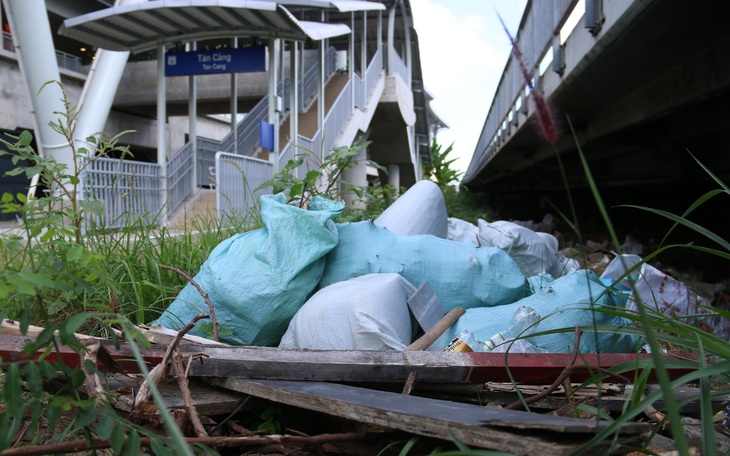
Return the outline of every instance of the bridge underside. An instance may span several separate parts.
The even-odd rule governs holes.
[[[561,127],[562,136],[557,146],[579,220],[599,221],[596,202],[588,189],[588,183],[569,124],[573,125],[593,176],[614,222],[627,231],[640,230],[650,236],[661,236],[671,224],[657,217],[634,209],[613,207],[624,204],[639,204],[681,214],[705,190],[717,187],[689,153],[696,157],[725,182],[730,182],[730,32],[723,22],[730,12],[729,2],[688,2],[680,0],[653,1],[637,15],[605,49],[592,49],[582,70],[571,73],[549,97]],[[525,125],[510,137],[486,167],[466,185],[471,189],[484,191],[492,207],[504,218],[540,219],[546,212],[571,214],[555,149],[543,140],[536,125]],[[712,202],[690,217],[727,237],[730,231],[720,215],[729,202]]]

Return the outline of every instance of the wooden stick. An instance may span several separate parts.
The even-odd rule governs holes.
[[[142,383],[134,401],[134,407],[148,400],[150,392],[149,383],[152,382],[157,386],[163,377],[164,378],[166,367],[172,352],[176,349],[182,338],[188,331],[194,327],[198,320],[210,317],[207,315],[202,313],[197,315],[180,330],[167,349],[163,356],[162,361],[151,370],[148,377]]]
[[[307,445],[314,445],[335,442],[362,440],[367,437],[367,433],[351,432],[353,433],[323,434],[312,436],[270,435],[242,436],[232,437],[227,436],[215,437],[198,437],[185,439],[190,444],[200,444],[215,447],[255,446],[278,443],[295,443]],[[55,454],[85,452],[92,449],[91,442],[95,450],[107,449],[111,447],[111,441],[97,440],[90,442],[86,440],[78,440],[59,444],[33,445],[7,449],[2,452],[2,456],[36,456],[50,454]],[[147,437],[141,437],[140,442],[140,447],[150,447],[151,438]]]
[[[411,351],[426,350],[466,312],[464,308],[456,307],[450,311],[422,336],[404,349],[406,351]]]
[[[219,324],[215,315],[214,308],[207,294],[193,278],[185,272],[178,268],[161,264],[160,267],[176,272],[186,278],[198,291],[201,295],[208,306],[210,313],[210,317],[212,321],[213,331],[214,341],[219,342],[218,329]]]
[[[172,360],[172,365],[175,371],[177,383],[178,383],[184,403],[188,412],[188,417],[192,425],[197,437],[208,437],[208,434],[205,430],[195,407],[193,403],[191,394],[187,382],[186,370],[183,366],[182,357],[179,352],[176,351],[173,355]]]

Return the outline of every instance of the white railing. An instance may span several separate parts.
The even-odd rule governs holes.
[[[325,154],[333,148],[337,137],[342,130],[346,122],[353,110],[351,94],[352,88],[352,81],[348,81],[329,110],[325,119],[325,123],[324,132],[325,136],[324,141],[324,148]]]
[[[96,226],[110,228],[121,228],[128,225],[129,221],[140,221],[147,224],[157,223],[157,218],[162,208],[162,200],[164,191],[160,174],[161,167],[157,164],[106,158],[96,158],[85,169],[82,176],[82,185],[81,200],[88,201],[101,201],[103,205],[103,212],[100,217],[86,212],[85,228],[89,229]]]
[[[310,170],[319,168],[324,154],[332,149],[336,139],[342,131],[354,108],[352,101],[352,90],[361,90],[360,96],[364,97],[357,107],[363,109],[372,95],[383,68],[383,54],[380,49],[373,57],[362,80],[357,76],[347,83],[336,99],[326,116],[324,129],[326,138],[322,138],[322,129],[317,130],[313,138],[298,135],[298,147],[288,144],[284,145],[278,157],[278,165],[280,170],[292,159],[298,156],[304,157],[302,165],[293,172],[300,180]],[[219,151],[216,155],[216,199],[219,223],[232,216],[245,217],[253,215],[251,210],[257,207],[259,196],[270,192],[271,188],[255,191],[262,183],[273,177],[273,167],[270,162],[249,157]],[[327,71],[331,73],[335,70],[335,59],[328,59]],[[362,89],[352,89],[358,82]],[[316,85],[311,89],[316,91]]]
[[[191,143],[187,143],[185,147],[168,160],[167,165],[167,193],[169,202],[168,211],[172,214],[195,189],[195,185],[192,181],[194,164],[194,150]]]
[[[217,183],[216,188],[216,197],[217,219],[220,224],[226,224],[230,219],[245,220],[258,208],[259,196],[270,193],[270,188],[258,190],[256,189],[273,176],[273,167],[271,163],[260,159],[223,152],[218,152],[215,157]]]
[[[509,124],[508,117],[525,91],[525,81],[519,65],[511,56],[507,62],[475,150],[475,154],[463,179],[467,181],[473,176],[496,154],[500,140],[506,136],[505,126]],[[521,22],[521,26],[515,38],[519,45],[521,53],[529,71],[533,68],[537,68],[543,55],[552,44],[555,35],[565,20],[570,14],[577,0],[554,0],[549,2],[533,1],[529,2],[529,8],[526,12]]]
[[[380,77],[381,71],[383,67],[383,53],[381,48],[376,52],[367,68],[365,78],[365,98],[366,102],[370,97]]]
[[[393,66],[392,71],[395,74],[399,75],[406,84],[410,87],[411,81],[411,74],[409,69],[406,64],[403,60],[394,49],[390,48],[390,53],[392,57]]]
[[[219,141],[201,137],[197,137],[197,164],[197,186],[211,186],[215,184],[210,173],[210,169],[215,167],[215,154],[220,150],[220,145]]]

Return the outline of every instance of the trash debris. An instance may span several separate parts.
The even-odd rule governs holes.
[[[479,241],[481,245],[493,246],[498,247],[508,253],[518,264],[527,277],[542,273],[547,273],[554,277],[563,276],[562,265],[558,259],[558,240],[549,233],[539,233],[512,222],[504,221],[487,222],[483,220],[478,220],[479,236]]]
[[[412,340],[411,318],[406,300],[416,292],[415,287],[398,274],[369,274],[333,284],[319,290],[308,300],[294,316],[280,342],[279,348],[319,349],[326,350],[403,350]]]
[[[547,286],[529,296],[510,304],[493,307],[470,308],[435,344],[445,348],[458,332],[464,329],[470,330],[478,340],[486,340],[509,327],[511,321],[517,310],[522,306],[532,307],[541,317],[538,332],[525,340],[551,353],[570,353],[573,348],[574,338],[573,328],[576,324],[586,327],[601,326],[624,327],[634,327],[630,320],[600,310],[611,310],[619,305],[616,300],[616,292],[605,285],[591,270],[581,270],[554,280]],[[639,340],[635,336],[622,334],[615,331],[605,331],[585,335],[580,342],[580,353],[596,353],[599,349],[603,353],[628,353],[637,351]],[[562,329],[565,331],[552,334],[542,334],[543,332]]]
[[[621,280],[620,284],[623,288],[627,298],[626,308],[630,310],[637,310],[638,303],[642,303],[649,308],[660,313],[689,323],[726,340],[730,340],[730,320],[718,314],[704,297],[678,280],[647,263],[644,263]],[[615,281],[644,260],[638,255],[623,254],[613,259],[606,268],[601,277],[608,280]]]
[[[429,180],[420,180],[410,188],[402,195],[378,217],[372,223],[385,228],[396,234],[405,235],[429,234],[446,239],[448,230],[447,213],[443,193],[436,183]]]
[[[221,341],[237,345],[278,345],[291,319],[317,285],[324,269],[324,257],[338,243],[338,232],[332,219],[342,212],[345,203],[314,197],[307,210],[286,204],[284,194],[261,196],[261,212],[264,228],[235,235],[219,244],[211,253],[194,279],[208,295],[215,309],[221,332]],[[208,309],[201,294],[189,283],[167,309],[152,325],[164,324],[167,328],[178,330],[200,313],[207,313]],[[203,324],[199,323],[190,333],[202,337],[208,332]]]
[[[477,226],[469,222],[457,218],[449,217],[447,221],[448,230],[447,239],[462,242],[471,242],[478,243],[479,230]]]
[[[547,353],[547,350],[541,348],[520,337],[526,337],[531,334],[535,333],[540,322],[541,316],[531,307],[522,305],[518,308],[513,317],[508,328],[504,332],[499,332],[487,340],[482,342],[483,351],[496,352],[533,353]]]
[[[337,224],[339,243],[326,257],[326,266],[320,283],[323,287],[352,278],[372,273],[398,273],[416,287],[420,287],[427,280],[447,311],[457,307],[463,308],[500,306],[514,302],[526,296],[529,290],[526,279],[516,263],[508,254],[496,247],[479,247],[473,244],[452,241],[427,235],[400,236],[369,221]]]

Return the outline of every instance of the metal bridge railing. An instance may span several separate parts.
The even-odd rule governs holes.
[[[485,122],[482,133],[475,149],[475,154],[464,176],[466,182],[481,169],[496,153],[500,142],[509,132],[509,113],[515,111],[517,100],[525,96],[525,81],[519,66],[511,57],[507,63]],[[552,44],[556,35],[576,4],[576,0],[556,0],[549,2],[532,1],[522,21],[521,26],[515,38],[519,44],[521,52],[529,70],[538,66],[542,57]],[[527,100],[522,100],[520,107],[527,113]]]

